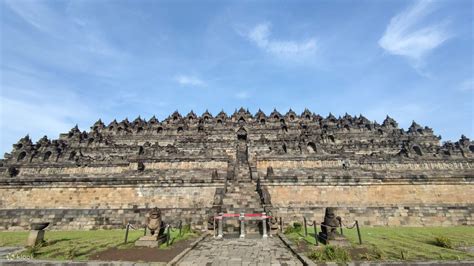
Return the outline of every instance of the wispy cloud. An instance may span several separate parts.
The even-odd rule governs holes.
[[[270,37],[271,33],[271,24],[266,22],[259,24],[254,27],[247,33],[247,37],[260,48],[265,51],[274,55],[281,57],[287,58],[291,58],[298,57],[304,55],[310,55],[315,53],[317,49],[317,42],[315,38],[311,38],[303,41],[285,40],[287,41],[271,39]]]
[[[250,94],[248,92],[244,91],[241,91],[235,94],[235,98],[240,99],[246,99],[250,98]]]
[[[474,79],[472,78],[468,79],[467,79],[462,82],[461,82],[460,86],[460,90],[466,92],[473,92],[474,90]]]
[[[180,85],[187,86],[204,86],[205,84],[206,83],[202,80],[194,76],[183,75],[179,75],[175,77],[175,79]]]
[[[50,66],[63,70],[90,74],[107,78],[116,77],[121,68],[123,61],[129,59],[129,54],[119,49],[111,42],[106,39],[104,30],[91,19],[78,17],[75,13],[67,9],[59,9],[47,2],[39,1],[9,1],[4,1],[4,5],[31,27],[26,31],[17,31],[14,24],[5,24],[2,30],[10,38],[5,42],[12,43],[16,41],[24,43],[23,45],[7,45],[8,54],[21,54],[42,63],[46,62]]]
[[[420,1],[392,18],[384,34],[378,42],[381,47],[392,54],[404,56],[413,59],[418,60],[432,50],[439,46],[451,37],[446,27],[447,23],[446,21],[437,24],[423,25],[424,20],[433,10],[432,1]]]

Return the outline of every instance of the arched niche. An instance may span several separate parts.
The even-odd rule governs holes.
[[[247,132],[242,126],[237,132],[237,139],[241,141],[246,141],[247,139]]]
[[[310,141],[307,145],[307,151],[310,153],[316,153],[317,151],[315,143],[311,142]]]
[[[43,157],[43,161],[48,161],[52,154],[52,152],[51,151],[47,151],[44,155]]]
[[[24,151],[20,153],[17,158],[17,161],[22,161],[26,156],[26,151],[25,153]]]
[[[329,135],[328,138],[333,144],[335,141],[335,139],[333,135]]]
[[[412,147],[414,151],[418,156],[422,156],[423,154],[421,148],[418,146],[416,145]]]
[[[70,154],[68,159],[70,160],[74,160],[74,159],[76,155],[76,151],[72,151]]]

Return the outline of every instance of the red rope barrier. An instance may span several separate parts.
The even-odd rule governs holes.
[[[262,215],[264,214],[258,213],[246,213],[248,214],[244,214],[244,217],[261,217],[263,219],[268,219],[272,218],[272,216]],[[220,216],[218,215],[213,217],[216,219],[221,219],[225,217],[240,217],[240,214],[226,213]]]

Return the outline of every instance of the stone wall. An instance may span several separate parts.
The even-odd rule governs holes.
[[[348,222],[359,220],[361,224],[371,226],[440,226],[463,225],[474,225],[474,184],[466,182],[455,184],[418,184],[408,183],[386,184],[354,185],[345,185],[341,184],[335,185],[322,184],[318,185],[291,184],[265,184],[271,195],[272,205],[272,210],[288,222],[293,221],[300,221],[305,217],[309,220],[323,221],[324,207],[338,207],[337,214]]]
[[[100,165],[76,167],[78,166],[50,165],[47,167],[38,167],[37,165],[30,167],[22,167],[18,172],[17,177],[30,176],[80,176],[89,175],[96,176],[118,174],[123,174],[127,173],[131,174],[135,174],[139,163],[133,162],[119,165]],[[193,176],[193,171],[201,171],[201,176],[206,172],[210,174],[213,170],[219,170],[226,169],[228,164],[226,161],[195,162],[185,161],[179,161],[175,162],[143,162],[144,170],[151,171],[155,173],[171,171],[180,171],[189,176]]]
[[[0,230],[25,230],[29,229],[32,222],[47,221],[51,223],[48,230],[79,230],[106,229],[123,229],[128,222],[138,228],[144,228],[146,216],[149,208],[134,208],[110,209],[51,209],[47,208],[39,209],[0,209]],[[207,208],[162,208],[162,216],[164,222],[176,226],[179,220],[186,224],[190,224],[193,229],[201,229],[205,227],[209,213]]]
[[[200,228],[207,219],[207,214],[212,207],[214,195],[217,187],[223,187],[217,183],[212,185],[202,186],[198,184],[184,184],[178,185],[154,184],[112,186],[88,185],[82,181],[75,185],[67,184],[44,185],[34,186],[10,187],[6,186],[0,187],[0,228],[9,230],[18,229],[27,229],[30,222],[42,220],[52,222],[51,229],[85,229],[108,228],[123,228],[128,222],[141,224],[148,209],[156,206],[162,209],[166,222],[182,220]]]
[[[444,204],[434,205],[412,205],[402,204],[395,206],[381,206],[377,207],[373,206],[363,207],[354,206],[342,207],[337,208],[336,214],[342,217],[345,225],[352,225],[355,220],[358,220],[360,225],[373,227],[374,226],[406,226],[410,227],[429,226],[456,226],[465,225],[474,226],[474,212],[472,204],[464,204],[448,205]],[[272,212],[278,213],[283,220],[285,226],[293,222],[303,223],[303,217],[306,217],[308,221],[316,221],[320,223],[324,220],[325,207],[315,207],[305,206],[303,207],[291,207],[287,208],[283,207],[279,208],[275,207]]]

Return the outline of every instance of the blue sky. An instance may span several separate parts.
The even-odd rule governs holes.
[[[44,135],[54,138],[78,124],[81,129],[88,129],[99,118],[108,123],[114,119],[157,116],[161,120],[177,109],[185,114],[192,110],[201,115],[207,108],[213,115],[224,109],[229,114],[242,105],[254,113],[260,108],[268,114],[276,107],[281,113],[291,109],[301,113],[305,107],[322,115],[362,114],[372,120],[382,121],[387,114],[395,118],[404,129],[414,121],[431,127],[445,140],[457,140],[462,133],[474,138],[473,113],[474,90],[473,41],[473,2],[468,0],[438,1],[192,1],[107,1],[43,1],[1,0],[0,64],[1,108],[0,132],[1,136],[0,154],[11,151],[11,145],[28,132],[34,141]]]

